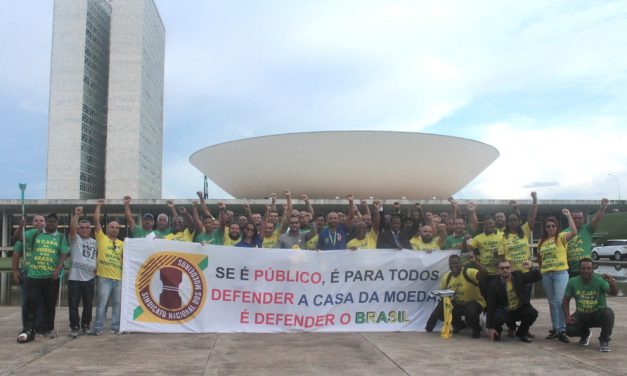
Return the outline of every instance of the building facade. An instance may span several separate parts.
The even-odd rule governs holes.
[[[56,0],[54,8],[48,141],[47,184],[46,193],[47,199],[89,199],[105,197],[118,198],[121,189],[135,198],[161,198],[162,125],[163,121],[163,86],[165,31],[153,0],[117,0],[113,2],[102,0]]]

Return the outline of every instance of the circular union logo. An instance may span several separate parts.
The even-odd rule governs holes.
[[[162,252],[152,255],[142,265],[136,278],[136,292],[138,300],[146,312],[151,312],[154,321],[169,323],[179,323],[191,320],[199,313],[204,304],[206,292],[206,282],[201,269],[198,265],[199,261],[206,258],[206,256],[194,255],[183,255],[179,253]]]

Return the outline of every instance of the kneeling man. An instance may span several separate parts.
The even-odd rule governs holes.
[[[516,336],[523,342],[529,343],[533,340],[528,334],[530,328],[537,318],[538,314],[537,310],[533,308],[530,302],[530,293],[526,285],[541,280],[540,270],[532,267],[531,261],[524,261],[522,265],[529,272],[512,271],[511,261],[505,260],[498,263],[498,277],[489,284],[487,292],[487,322],[488,334],[491,340],[499,340],[503,324],[507,323],[509,327],[515,327],[517,321],[522,321],[516,332]]]
[[[486,305],[485,300],[481,294],[479,288],[479,280],[481,274],[485,273],[485,268],[480,264],[475,262],[474,256],[469,256],[470,268],[462,268],[460,256],[456,255],[449,256],[449,265],[450,271],[443,276],[440,283],[440,289],[450,289],[455,291],[455,295],[452,299],[453,309],[452,313],[453,317],[452,319],[453,333],[457,333],[465,327],[469,325],[472,329],[472,338],[477,338],[481,337],[480,316]],[[431,332],[438,320],[444,320],[444,309],[442,301],[440,301],[428,320],[425,330]],[[465,324],[462,320],[462,316],[465,317]]]
[[[614,278],[606,274],[602,276],[593,273],[593,264],[591,259],[584,258],[579,261],[580,275],[569,280],[567,285],[563,302],[563,309],[566,321],[568,335],[572,336],[581,335],[579,346],[587,346],[591,335],[590,327],[601,327],[600,339],[600,352],[611,352],[609,345],[610,338],[614,323],[614,313],[606,304],[606,293],[616,296],[619,292]],[[576,302],[576,312],[571,316],[569,304],[572,297]]]

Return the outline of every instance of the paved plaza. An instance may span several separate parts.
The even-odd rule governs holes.
[[[499,343],[492,343],[485,338],[472,340],[468,329],[448,340],[439,338],[439,333],[388,332],[384,333],[215,334],[136,334],[114,335],[107,332],[100,337],[85,336],[74,339],[68,338],[67,307],[59,310],[59,337],[52,339],[37,337],[34,342],[20,345],[14,341],[20,329],[20,307],[0,307],[0,375],[36,375],[79,374],[102,375],[136,374],[191,375],[471,375],[488,375],[497,373],[507,375],[627,375],[627,297],[611,297],[608,302],[617,315],[611,343],[612,353],[601,353],[598,349],[598,329],[594,329],[590,347],[579,347],[576,343],[579,338],[572,338],[570,345],[542,338],[549,326],[548,304],[545,299],[536,299],[533,303],[541,314],[532,331],[537,337],[532,344],[526,344],[514,339],[506,338]]]

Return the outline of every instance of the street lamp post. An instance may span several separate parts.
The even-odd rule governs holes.
[[[621,200],[620,183],[620,179],[616,176],[610,173],[610,174],[607,175],[614,177],[616,179],[618,194],[618,200]]]

